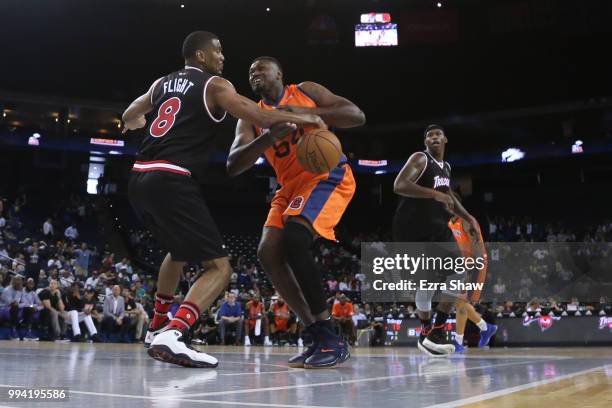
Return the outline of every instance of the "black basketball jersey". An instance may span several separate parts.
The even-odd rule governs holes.
[[[154,109],[150,114],[145,129],[145,136],[138,153],[135,167],[145,168],[153,163],[162,163],[167,166],[178,166],[177,169],[187,169],[192,177],[201,180],[204,176],[209,154],[211,153],[221,123],[225,117],[226,113],[221,116],[210,111],[206,102],[206,90],[211,80],[214,76],[196,67],[187,66],[182,69],[159,79],[152,85],[153,89],[151,99]]]
[[[410,230],[410,236],[421,237],[420,240],[427,241],[427,237],[433,236],[434,237],[445,236],[449,229],[447,224],[451,216],[443,204],[433,199],[423,198],[401,197],[397,208],[394,222],[400,224],[399,228]],[[421,186],[442,192],[449,193],[451,189],[451,166],[446,162],[440,162],[435,159],[427,152],[421,152],[427,157],[427,162],[425,167],[415,182]]]

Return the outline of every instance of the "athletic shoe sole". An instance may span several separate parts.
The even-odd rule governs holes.
[[[218,363],[214,364],[203,362],[194,361],[185,354],[176,354],[172,352],[170,348],[164,345],[157,345],[150,347],[147,351],[148,355],[156,360],[164,362],[191,368],[216,368],[218,365]]]
[[[436,351],[440,353],[448,353],[448,354],[452,353],[456,350],[455,349],[454,345],[450,344],[437,344],[426,338],[424,340],[422,345],[428,349]]]
[[[445,358],[449,357],[452,353],[443,353],[437,352],[440,354],[435,354],[434,351],[438,352],[435,350],[430,350],[420,342],[417,342],[417,346],[419,350],[420,350],[431,357],[438,358]]]
[[[349,351],[347,350],[346,356],[342,356],[332,363],[327,365],[312,365],[304,363],[302,368],[309,369],[329,369],[338,367],[341,364],[347,361],[351,356]]]
[[[304,368],[304,361],[300,362],[296,362],[292,363],[290,362],[288,363],[288,367],[293,368]]]

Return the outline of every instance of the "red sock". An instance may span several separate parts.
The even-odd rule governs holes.
[[[179,309],[172,320],[168,326],[168,329],[174,328],[178,330],[182,331],[190,329],[192,325],[196,322],[199,317],[200,313],[199,307],[191,302],[186,301],[181,304]]]
[[[173,296],[165,295],[157,293],[156,298],[154,309],[154,317],[151,324],[151,329],[155,330],[159,329],[168,319],[167,314],[173,301]]]

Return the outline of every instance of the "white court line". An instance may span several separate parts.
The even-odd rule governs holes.
[[[211,392],[170,396],[146,396],[126,394],[121,394],[81,391],[70,390],[70,394],[77,394],[108,397],[151,400],[170,401],[179,401],[183,400],[191,402],[190,398],[220,395],[231,395],[283,390],[339,385],[378,381],[401,378],[418,377],[420,373],[413,373],[409,374],[392,376],[375,377],[320,383],[315,383],[275,387],[246,389],[242,390]],[[483,370],[491,368],[534,363],[539,361],[528,360],[523,362],[517,362],[466,368],[461,370],[443,370],[430,373],[433,374],[452,374],[458,371],[465,372],[475,370]],[[210,401],[210,403],[229,404],[234,404],[238,405],[249,404],[232,401]],[[11,388],[16,387],[15,385],[0,384],[1,388]],[[280,405],[284,407],[299,407],[296,405],[292,405],[288,406]],[[266,404],[256,404],[254,405],[266,406]],[[193,400],[193,402],[203,401],[205,400]]]
[[[185,394],[181,398],[202,397],[221,395],[230,395],[285,390],[326,386],[335,385],[342,385],[369,382],[373,382],[393,379],[417,377],[421,374],[417,372],[403,375],[390,376],[374,377],[326,382],[274,387],[257,388],[229,391],[208,392],[193,394]],[[446,370],[431,372],[430,375],[439,374],[451,374],[459,371],[464,372],[474,370],[482,370],[490,368],[501,367],[534,363],[539,361],[531,360],[522,362],[516,362],[500,364],[495,364],[486,366],[472,367],[459,370],[458,369]]]
[[[575,356],[543,355],[539,354],[533,355],[518,355],[510,354],[506,355],[492,354],[469,354],[469,350],[467,354],[455,354],[451,356],[451,360],[458,359],[480,359],[484,358],[489,359],[518,359],[531,358],[551,360],[566,360],[575,358]],[[424,354],[420,352],[413,354],[402,354],[398,355],[394,354],[383,355],[377,354],[352,354],[350,359],[369,358],[397,358],[428,357]],[[271,352],[264,354],[260,354],[266,356],[270,355],[279,356],[290,356],[292,354],[276,352]],[[238,351],[225,352],[215,353],[214,354],[231,354],[243,355],[243,353]],[[587,359],[590,357],[584,357]],[[599,356],[597,359],[601,359]]]
[[[525,384],[504,389],[466,398],[445,403],[437,404],[426,407],[427,408],[450,408],[472,403],[476,403],[502,396],[522,391],[539,386],[561,381],[575,377],[604,369],[606,365],[597,367],[568,374],[566,374],[561,376]]]

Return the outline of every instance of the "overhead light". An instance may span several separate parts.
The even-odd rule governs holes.
[[[7,113],[5,112],[3,112],[2,116],[5,117],[7,116]]]
[[[386,174],[386,170],[376,170],[375,173],[376,175],[385,174]]]
[[[442,7],[442,3],[440,2],[438,2],[437,5],[438,8],[441,8]]]
[[[55,119],[55,122],[59,122],[59,118],[57,116]]]
[[[69,124],[71,123],[71,120],[69,119],[68,118],[66,122]]]
[[[38,133],[35,133],[31,136],[34,138],[38,139],[42,136]]]
[[[185,6],[186,5],[182,4],[181,3],[180,8],[185,8]]]
[[[267,12],[270,12],[271,10],[268,6],[266,9]]]
[[[108,152],[110,155],[121,155],[122,153],[121,151],[112,150]]]
[[[503,151],[501,155],[502,157],[502,162],[512,162],[520,160],[524,158],[525,156],[525,152],[524,152],[518,148],[508,148],[507,150]]]

